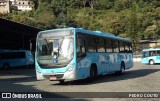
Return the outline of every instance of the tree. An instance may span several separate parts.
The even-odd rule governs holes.
[[[157,39],[158,37],[158,32],[157,34],[158,30],[158,29],[156,25],[152,25],[150,26],[149,26],[145,29],[145,33],[148,39]]]
[[[109,25],[112,30],[111,34],[112,33],[114,33],[117,37],[120,33],[121,31],[122,33],[124,26],[123,25],[118,18],[117,19],[111,20],[109,24]]]
[[[128,21],[126,28],[127,26],[127,34],[132,41],[133,43],[133,50],[137,50],[138,48],[139,39],[138,30],[137,19],[138,21],[136,9],[136,4],[135,1],[132,5],[131,11],[129,16],[128,17],[127,21]]]

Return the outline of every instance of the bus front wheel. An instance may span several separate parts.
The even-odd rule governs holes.
[[[150,60],[149,63],[150,65],[154,65],[154,60]]]

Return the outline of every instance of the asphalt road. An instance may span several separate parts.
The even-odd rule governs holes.
[[[37,81],[35,75],[35,69],[33,68],[24,68],[26,67],[21,68],[17,68],[5,70],[0,70],[0,92],[51,92],[56,95],[58,94],[54,92],[160,92],[160,78],[159,80],[160,74],[160,65],[145,65],[138,62],[136,62],[135,64],[134,62],[134,67],[126,71],[124,75],[120,75],[110,74],[104,76],[100,76],[94,81],[90,83],[85,80],[81,80],[69,82],[65,82],[64,84],[61,84],[57,81],[48,81],[50,80]],[[152,100],[156,101],[160,100],[160,99],[154,98],[155,99],[147,98],[140,98],[142,99],[137,98],[137,99],[130,98],[124,99],[126,98],[113,98],[115,99],[109,98],[73,98],[75,99],[70,98],[67,100],[77,100],[86,101],[93,100],[97,101],[102,100],[106,101],[107,100],[112,100],[118,101],[116,100],[124,101],[129,100],[133,101],[137,100],[142,101],[148,101]],[[58,100],[55,98],[51,100]],[[49,99],[42,99],[47,101]],[[62,101],[67,99],[59,99],[62,100]],[[4,99],[0,99],[1,100],[6,100]],[[23,99],[19,99],[17,100],[21,100]]]

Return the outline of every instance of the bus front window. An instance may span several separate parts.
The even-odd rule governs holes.
[[[39,38],[37,41],[37,61],[41,67],[61,67],[65,66],[70,62],[73,57],[73,46],[74,44],[73,37],[71,36],[64,37],[66,36],[62,37],[55,37],[51,38],[53,37],[47,38]]]

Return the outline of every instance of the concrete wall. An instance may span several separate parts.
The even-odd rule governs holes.
[[[10,13],[11,11],[11,2],[8,0],[1,0],[0,3],[0,13],[4,14],[5,13]]]

